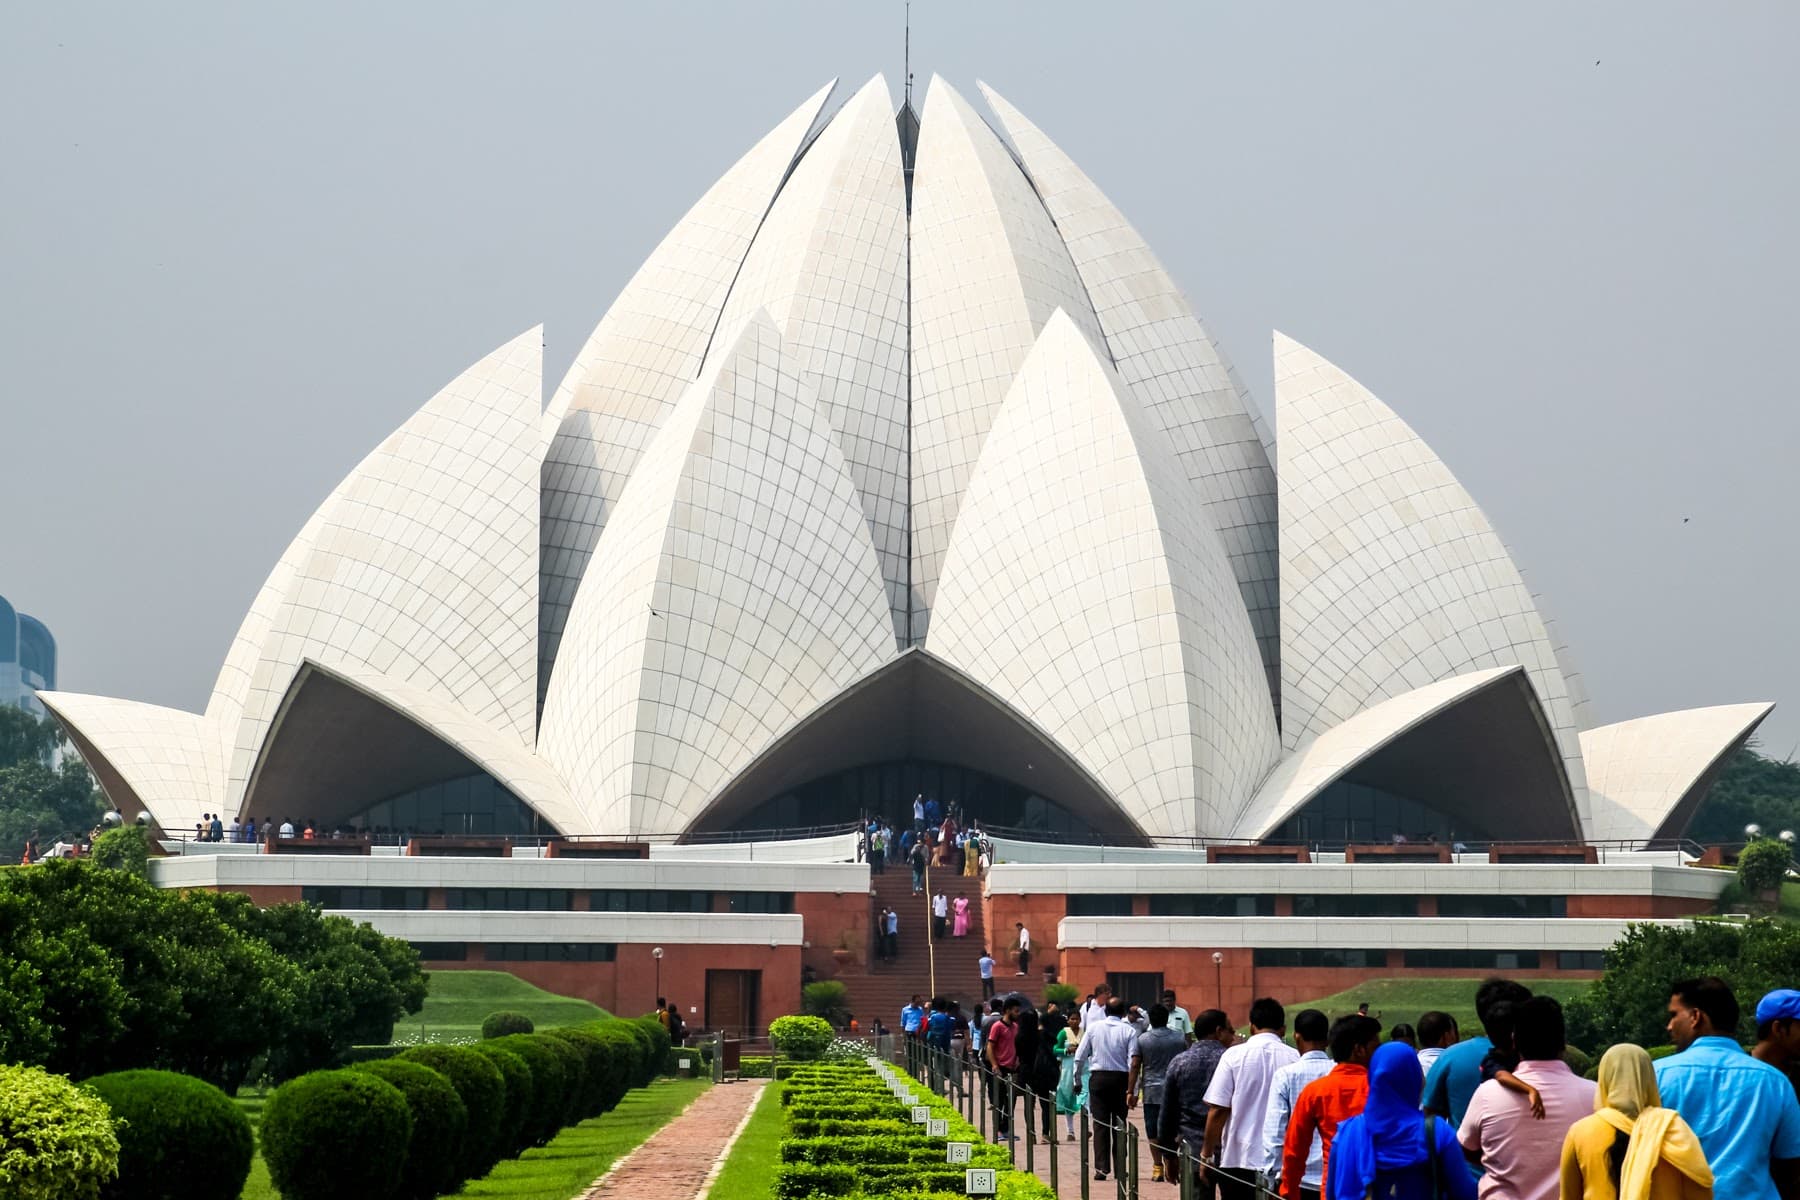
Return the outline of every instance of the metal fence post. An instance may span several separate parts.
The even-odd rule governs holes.
[[[1014,1112],[1016,1101],[1015,1083],[1012,1074],[1003,1075],[1003,1091],[1005,1103],[1005,1135],[1010,1161],[1016,1168],[1017,1160],[1017,1149],[1016,1126]]]
[[[1035,1151],[1034,1147],[1035,1137],[1035,1094],[1027,1087],[1024,1091],[1023,1111],[1025,1131],[1025,1170],[1029,1173],[1035,1173]]]
[[[1121,1140],[1123,1148],[1126,1152],[1124,1160],[1126,1169],[1119,1174],[1119,1189],[1122,1200],[1138,1200],[1138,1178],[1139,1140],[1136,1129],[1129,1121],[1128,1116],[1122,1116],[1120,1120],[1122,1129]]]
[[[1080,1110],[1079,1155],[1080,1170],[1079,1175],[1081,1200],[1089,1200],[1090,1194],[1089,1161],[1089,1144],[1091,1132],[1090,1116],[1087,1109],[1084,1105]]]
[[[1048,1167],[1049,1181],[1052,1192],[1058,1192],[1058,1139],[1056,1133],[1056,1120],[1057,1114],[1053,1103],[1051,1113],[1051,1126],[1046,1132],[1048,1144]]]

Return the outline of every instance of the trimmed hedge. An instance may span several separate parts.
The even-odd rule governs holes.
[[[829,1048],[836,1035],[831,1026],[822,1018],[810,1016],[783,1016],[771,1023],[769,1030],[770,1043],[779,1054],[797,1061],[808,1061],[820,1059]]]
[[[248,1118],[221,1089],[191,1076],[160,1070],[141,1069],[116,1072],[88,1079],[83,1086],[103,1099],[112,1113],[119,1142],[119,1175],[100,1192],[108,1200],[239,1200],[254,1154],[254,1137]]]
[[[103,1185],[117,1177],[120,1149],[110,1110],[100,1096],[81,1090],[64,1077],[33,1067],[0,1065],[0,1194],[11,1200],[98,1200]]]
[[[523,1057],[492,1042],[479,1042],[469,1048],[485,1057],[502,1073],[504,1106],[495,1130],[496,1158],[508,1156],[531,1144],[528,1131],[535,1102],[535,1088],[533,1076]]]
[[[624,1021],[601,1021],[582,1027],[590,1030],[606,1044],[616,1063],[614,1075],[608,1080],[611,1088],[605,1105],[608,1110],[615,1107],[641,1071],[640,1056],[642,1052],[642,1043],[623,1028]]]
[[[651,1014],[637,1018],[632,1023],[642,1029],[649,1039],[649,1048],[645,1080],[646,1084],[665,1068],[673,1043],[668,1030],[655,1015]]]
[[[481,1028],[482,1039],[495,1039],[516,1034],[530,1034],[535,1032],[535,1024],[528,1015],[510,1011],[498,1011],[489,1014],[484,1018]]]
[[[361,1064],[353,1069],[385,1081],[398,1089],[404,1098],[412,1117],[412,1129],[396,1195],[397,1200],[427,1200],[454,1189],[462,1180],[463,1141],[468,1125],[468,1111],[448,1077],[420,1063],[394,1059]]]
[[[337,1069],[308,1073],[279,1086],[265,1104],[260,1133],[264,1158],[282,1200],[341,1200],[344,1196],[389,1197],[398,1185],[411,1138],[413,1117],[400,1090],[363,1070]]]
[[[456,1091],[467,1113],[466,1133],[459,1154],[458,1177],[463,1179],[477,1178],[486,1174],[510,1146],[501,1147],[498,1137],[506,1107],[506,1084],[500,1069],[491,1058],[465,1046],[449,1045],[422,1045],[406,1050],[397,1061],[412,1062],[429,1068],[444,1076]]]
[[[532,1101],[521,1137],[530,1145],[544,1145],[562,1127],[568,1080],[562,1054],[544,1044],[548,1037],[534,1035],[511,1035],[482,1043],[510,1051],[523,1060],[532,1077]]]
[[[580,1054],[583,1062],[583,1081],[578,1104],[578,1119],[599,1116],[606,1110],[606,1100],[611,1091],[614,1079],[623,1070],[602,1038],[592,1030],[581,1028],[561,1028],[547,1032],[547,1036],[566,1042]]]

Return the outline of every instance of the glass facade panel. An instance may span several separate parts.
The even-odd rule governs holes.
[[[1130,916],[1132,912],[1132,899],[1131,895],[1111,894],[1071,894],[1066,897],[1066,915],[1074,917],[1097,917]]]
[[[1318,795],[1273,832],[1270,840],[1338,848],[1347,843],[1385,843],[1399,833],[1412,842],[1429,842],[1434,838],[1445,845],[1457,840],[1487,839],[1488,834],[1465,823],[1459,826],[1426,803],[1363,784],[1340,779]]]
[[[590,891],[590,911],[704,913],[712,910],[712,893],[706,891],[627,889],[605,889]]]
[[[1406,950],[1404,954],[1404,966],[1439,969],[1480,970],[1501,970],[1534,969],[1540,965],[1540,952],[1535,950]]]
[[[423,961],[434,962],[467,961],[467,944],[462,942],[413,942],[409,943]]]
[[[1586,970],[1599,971],[1605,969],[1604,951],[1557,951],[1557,964],[1560,970]]]
[[[614,962],[616,955],[616,944],[600,943],[490,943],[485,946],[485,960],[496,962]]]
[[[1565,896],[1535,895],[1443,895],[1438,898],[1439,915],[1447,917],[1505,917],[1562,918],[1567,916],[1567,901]]]
[[[572,893],[565,889],[509,888],[446,888],[446,905],[449,909],[496,911],[568,911],[572,904]]]
[[[1308,948],[1304,949],[1256,949],[1253,953],[1254,965],[1258,967],[1320,967],[1383,968],[1388,965],[1389,952],[1385,950]]]
[[[785,914],[794,912],[794,894],[790,892],[773,892],[739,891],[728,893],[728,910],[734,912],[769,914]]]
[[[921,760],[903,760],[857,767],[812,781],[764,801],[730,827],[737,830],[789,829],[849,823],[871,814],[887,816],[899,828],[910,825],[912,799],[921,793],[946,805],[957,803],[967,815],[986,826],[1079,836],[1095,836],[1094,830],[1051,799],[1006,780],[955,765]]]
[[[351,825],[374,833],[466,835],[470,836],[543,835],[554,831],[529,808],[486,773],[478,773],[419,788],[381,801],[350,820]]]
[[[423,909],[427,908],[427,891],[422,888],[327,886],[303,886],[302,900],[328,910]]]
[[[1274,897],[1269,895],[1191,894],[1150,894],[1149,899],[1149,915],[1154,916],[1185,916],[1233,917],[1270,916],[1274,914]]]
[[[1341,894],[1299,895],[1294,897],[1294,915],[1305,917],[1409,917],[1418,915],[1418,898],[1412,895],[1362,894]]]
[[[1164,975],[1159,972],[1107,972],[1107,984],[1115,997],[1122,997],[1129,1003],[1138,1005],[1146,1009],[1159,1002],[1164,988]]]

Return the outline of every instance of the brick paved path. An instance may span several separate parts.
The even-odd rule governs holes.
[[[583,1200],[696,1200],[710,1184],[715,1165],[722,1162],[760,1095],[763,1083],[747,1081],[713,1086],[643,1144],[617,1163],[581,1196]]]

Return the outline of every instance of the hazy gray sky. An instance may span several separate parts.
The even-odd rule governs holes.
[[[985,78],[1057,140],[1137,223],[1270,409],[1269,330],[1294,334],[1360,378],[1413,425],[1483,504],[1573,647],[1602,720],[1750,698],[1785,702],[1765,727],[1765,750],[1785,756],[1800,740],[1795,353],[1800,275],[1800,4],[978,4],[923,0],[914,6],[913,63],[920,93],[935,71],[969,94]],[[357,460],[464,366],[541,320],[553,382],[639,261],[708,184],[783,115],[833,75],[857,85],[879,69],[900,89],[900,3],[616,4],[29,4],[0,7],[0,512],[0,593],[49,623],[61,642],[63,687],[198,709],[253,592],[308,514]]]

